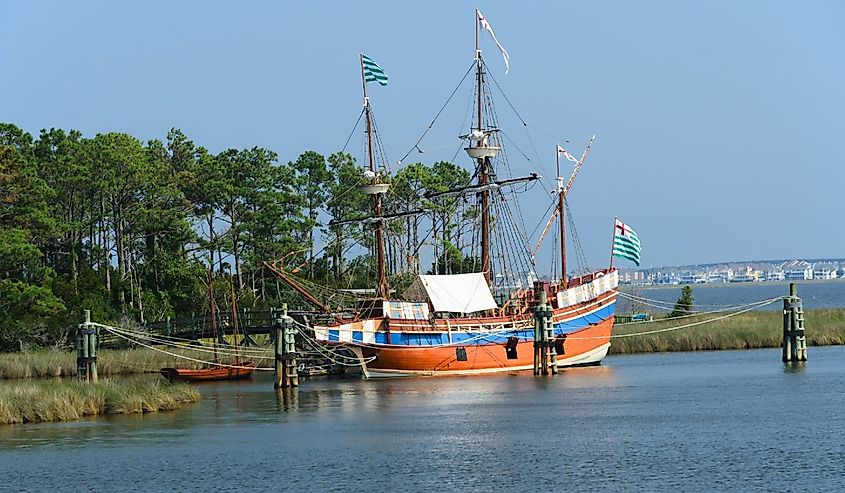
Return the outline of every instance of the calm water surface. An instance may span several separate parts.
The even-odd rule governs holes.
[[[15,491],[390,491],[539,491],[549,488],[572,491],[845,491],[845,347],[811,348],[807,366],[788,372],[780,362],[779,350],[730,351],[608,357],[604,367],[567,371],[556,377],[536,378],[528,374],[477,377],[370,381],[313,379],[305,382],[298,392],[277,396],[267,374],[246,382],[201,385],[202,402],[172,413],[118,417],[70,423],[0,427],[0,490]]]
[[[714,310],[725,307],[757,302],[789,294],[789,285],[784,283],[730,283],[722,284],[691,285],[696,309],[704,311]],[[798,293],[805,309],[845,308],[845,280],[798,282]],[[679,298],[683,285],[653,287],[622,286],[622,291],[651,300],[658,300],[669,304],[667,311],[671,310],[671,306]],[[631,302],[620,296],[618,313],[631,313]],[[655,311],[657,308],[638,303],[633,311]],[[775,303],[762,308],[766,310],[782,310],[782,303]]]

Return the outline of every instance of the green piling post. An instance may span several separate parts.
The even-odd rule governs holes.
[[[80,325],[79,332],[81,333],[80,338],[81,350],[80,355],[78,358],[78,368],[81,368],[82,372],[79,377],[81,380],[90,381],[89,364],[90,350],[89,333],[90,311],[85,309],[85,322]]]
[[[807,354],[803,307],[801,298],[797,296],[797,287],[796,283],[790,283],[790,293],[788,297],[784,299],[783,340],[782,361],[786,363],[807,361]]]
[[[96,383],[98,380],[97,356],[99,337],[99,328],[89,323],[88,328],[89,355],[88,364],[88,373],[90,381]]]
[[[278,389],[283,387],[283,348],[283,319],[277,314],[275,309],[271,307],[271,316],[273,320],[273,326],[275,338],[274,343],[274,388]]]
[[[87,339],[85,335],[85,330],[86,324],[84,323],[78,325],[76,336],[77,364],[77,376],[79,380],[85,380],[87,377],[87,362],[86,358],[87,346]],[[86,321],[90,319],[90,311],[85,309],[85,319]]]
[[[554,348],[550,341],[553,339],[553,331],[551,305],[547,303],[547,296],[545,287],[545,283],[539,281],[535,283],[535,290],[539,295],[539,302],[535,308],[535,331],[534,374],[549,375],[551,364],[555,365],[551,372],[557,374],[556,361],[556,357],[554,354]]]
[[[283,353],[283,370],[284,376],[282,384],[285,387],[298,387],[298,374],[295,341],[295,331],[293,327],[293,321],[288,315],[288,308],[286,302],[282,307],[283,317],[282,329],[283,341],[282,347]]]
[[[534,283],[534,292],[538,297],[539,303],[535,306],[534,327],[534,348],[533,369],[533,373],[535,376],[540,374],[541,368],[541,343],[543,328],[539,315],[541,308],[541,303],[545,296],[545,294],[542,289],[542,285],[539,281]]]

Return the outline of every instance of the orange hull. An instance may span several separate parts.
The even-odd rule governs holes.
[[[468,344],[464,346],[426,347],[362,347],[363,356],[367,358],[376,357],[367,364],[367,370],[375,374],[416,375],[488,373],[492,372],[525,370],[533,367],[534,341],[523,341],[516,343],[515,358],[508,358],[505,344]],[[599,363],[609,347],[613,319],[609,318],[598,324],[567,334],[567,337],[557,344],[558,366],[570,366]],[[458,348],[466,350],[466,361],[459,361],[457,355]]]
[[[238,368],[226,367],[218,367],[194,370],[190,369],[166,368],[161,368],[160,373],[171,382],[195,382],[244,379],[250,377],[254,370],[255,364],[251,362],[243,362]]]

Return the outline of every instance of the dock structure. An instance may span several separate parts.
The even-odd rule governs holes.
[[[274,354],[275,358],[274,367],[274,372],[275,380],[274,387],[277,389],[282,388],[295,387],[299,386],[295,332],[292,318],[288,316],[287,304],[284,304],[281,312],[276,311],[277,316],[274,321],[275,338],[274,345]]]
[[[796,283],[790,283],[790,294],[783,299],[784,306],[783,313],[783,327],[782,360],[785,363],[802,362],[807,362],[807,352],[805,330],[805,322],[801,298],[797,296],[797,287]]]
[[[78,325],[76,340],[77,358],[77,376],[81,381],[94,382],[98,382],[97,357],[97,353],[99,341],[99,329],[96,325],[91,323],[91,315],[90,310],[84,310],[84,322]]]
[[[556,375],[558,371],[556,353],[556,348],[554,342],[554,330],[552,306],[547,301],[547,292],[548,282],[540,281],[536,281],[534,287],[535,293],[538,293],[538,303],[535,308],[534,341],[534,375],[547,375],[551,374]]]

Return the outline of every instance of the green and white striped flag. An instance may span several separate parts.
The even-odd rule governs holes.
[[[634,230],[616,218],[614,228],[614,237],[612,251],[613,256],[627,259],[639,266],[640,262],[641,245],[637,235]]]
[[[381,66],[380,66],[374,61],[365,55],[361,53],[364,76],[366,82],[377,82],[383,86],[387,86],[388,77]]]

